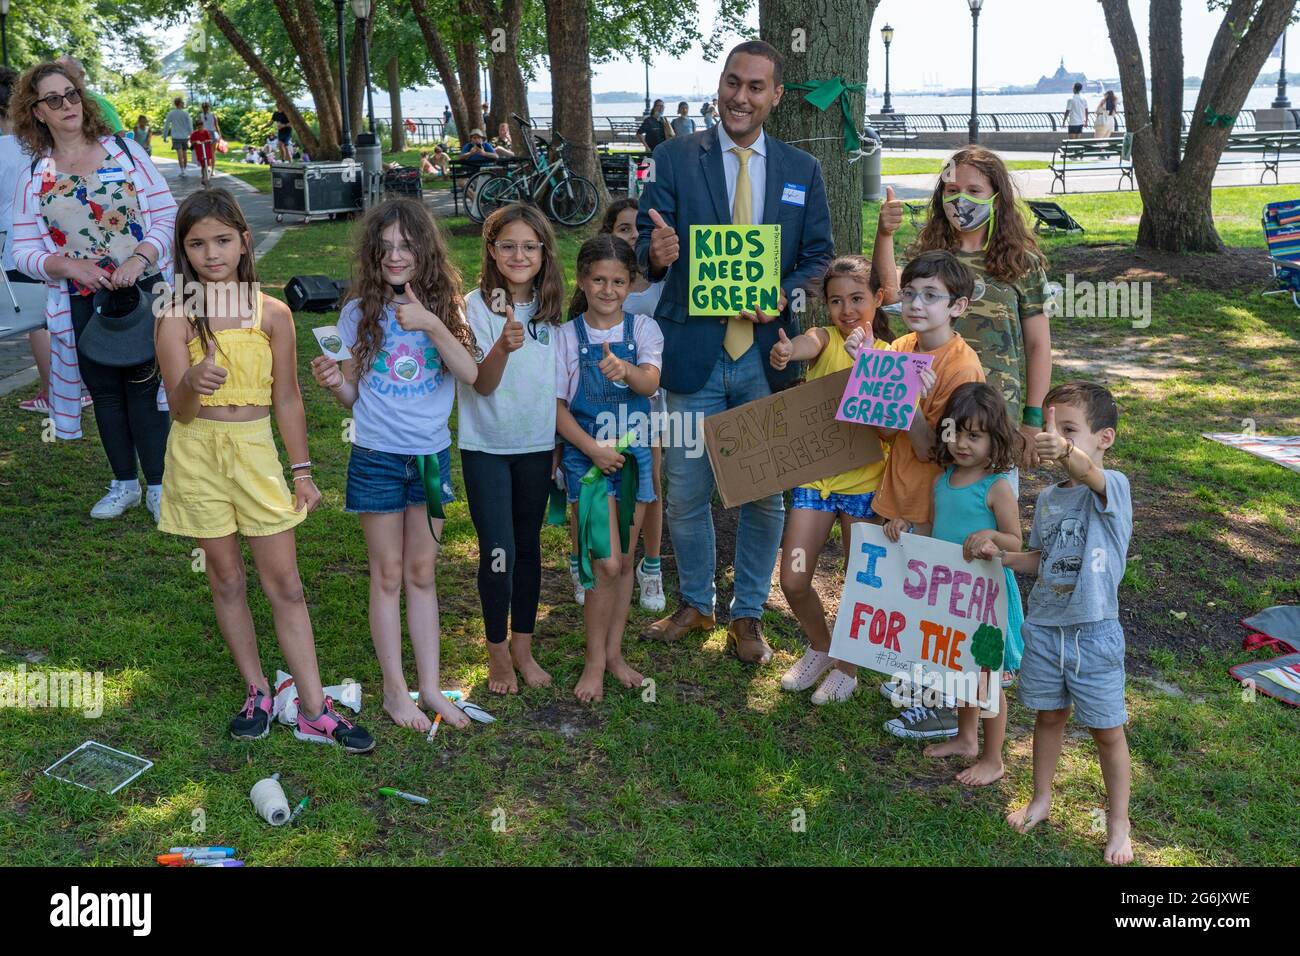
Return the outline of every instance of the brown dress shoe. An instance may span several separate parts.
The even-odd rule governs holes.
[[[757,618],[737,618],[729,623],[726,643],[727,649],[733,653],[741,660],[748,663],[767,664],[773,656],[773,651],[763,637],[760,622]]]
[[[654,622],[641,635],[643,640],[654,640],[664,642],[675,642],[680,640],[688,633],[694,630],[711,629],[717,625],[714,615],[704,615],[688,604],[683,604],[669,616]]]

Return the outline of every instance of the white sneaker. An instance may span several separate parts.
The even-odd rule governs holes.
[[[858,682],[856,677],[852,677],[840,670],[833,668],[810,698],[811,704],[820,705],[847,700],[856,692]]]
[[[638,562],[635,569],[637,582],[640,590],[639,603],[645,609],[656,612],[665,610],[666,602],[664,593],[662,573],[649,574],[642,571],[642,562]]]
[[[90,513],[91,517],[99,519],[107,519],[119,517],[128,509],[140,503],[142,495],[138,485],[134,490],[129,490],[121,481],[113,480],[109,486],[108,493],[95,504]]]
[[[585,605],[585,589],[581,583],[579,572],[575,570],[570,565],[570,574],[574,589],[574,600],[580,606]]]
[[[160,521],[160,515],[162,491],[161,486],[156,488],[152,487],[147,488],[145,495],[145,502],[147,507],[153,518],[154,524],[157,525]]]
[[[819,651],[809,647],[801,658],[782,676],[781,685],[783,690],[792,691],[802,691],[812,687],[834,664],[828,653]]]

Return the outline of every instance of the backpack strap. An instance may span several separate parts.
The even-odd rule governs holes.
[[[126,154],[131,164],[132,171],[136,169],[136,163],[123,137],[119,134],[114,134],[114,139],[120,151]]]

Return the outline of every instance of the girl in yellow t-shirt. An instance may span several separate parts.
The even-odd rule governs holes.
[[[805,691],[826,675],[810,700],[817,705],[848,699],[857,688],[856,666],[829,657],[831,638],[824,609],[812,582],[817,560],[837,519],[845,542],[850,538],[849,524],[861,521],[880,522],[870,504],[886,467],[884,459],[835,476],[795,488],[782,539],[780,577],[781,589],[811,644],[805,654],[782,678],[783,690]],[[887,317],[881,310],[883,291],[868,259],[857,255],[836,257],[822,279],[821,290],[832,323],[827,327],[815,327],[791,340],[782,331],[770,354],[771,365],[779,371],[792,361],[810,361],[807,376],[809,381],[850,368],[854,361],[844,349],[844,341],[857,329],[872,335],[876,349],[889,349],[892,336]]]

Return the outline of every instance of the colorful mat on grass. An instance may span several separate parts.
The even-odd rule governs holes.
[[[1275,462],[1292,471],[1300,472],[1300,436],[1253,436],[1237,433],[1203,433],[1202,437],[1245,451],[1250,454]]]

